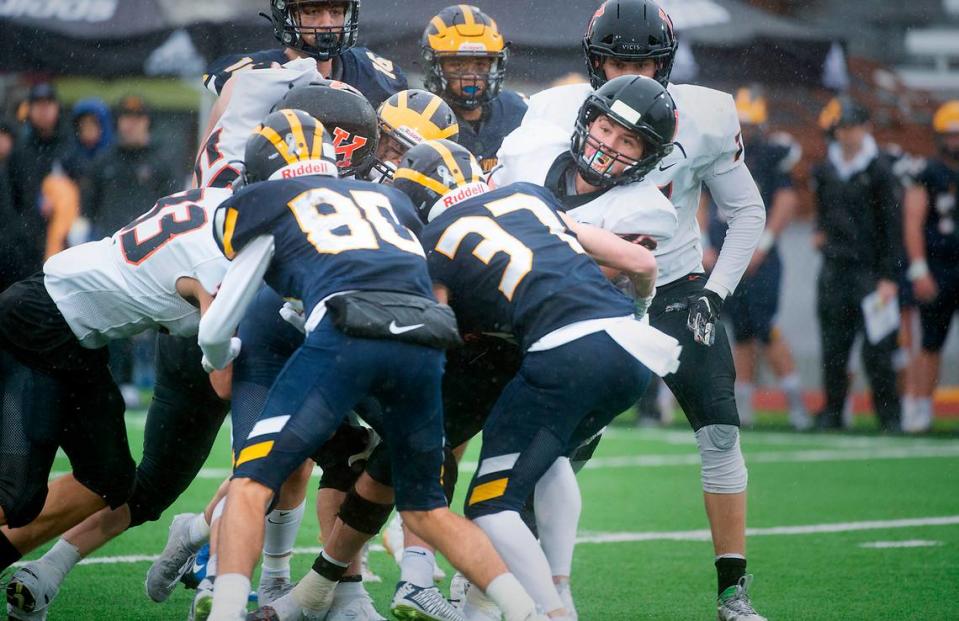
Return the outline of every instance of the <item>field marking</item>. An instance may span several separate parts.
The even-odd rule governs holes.
[[[934,547],[944,545],[941,541],[914,539],[916,540],[890,541],[881,541],[862,543],[858,545],[862,548],[875,549],[915,548],[922,547]]]
[[[902,519],[894,520],[881,520],[747,529],[747,536],[787,536],[836,533],[936,526],[959,525],[959,515],[951,516]],[[657,541],[711,541],[711,535],[708,529],[701,530],[604,533],[586,534],[577,538],[577,544],[600,544]],[[94,557],[80,561],[79,565],[121,564],[147,562],[152,562],[157,559],[158,555],[127,555],[118,556]],[[875,542],[873,547],[909,547],[903,544],[920,542],[924,545],[938,545],[942,542],[931,542],[923,540],[912,540],[907,542]],[[294,548],[294,554],[318,554],[323,548],[315,546]],[[386,552],[382,545],[375,544],[370,546],[371,551]],[[14,567],[24,566],[26,562],[15,563]],[[861,544],[862,548],[870,544]],[[891,544],[883,546],[877,544]]]
[[[752,451],[746,453],[746,464],[778,464],[912,459],[947,458],[959,457],[959,444],[942,446],[886,447],[870,449],[815,449],[788,451]],[[618,456],[595,458],[586,464],[586,470],[624,468],[645,468],[687,466],[700,466],[700,457],[698,453],[684,454]],[[197,479],[224,480],[233,473],[229,468],[202,468],[198,474]],[[476,461],[464,461],[459,465],[464,472],[470,473],[478,467]],[[70,471],[52,471],[49,478],[54,478]]]

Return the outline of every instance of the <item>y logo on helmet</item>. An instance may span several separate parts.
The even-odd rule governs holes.
[[[332,140],[337,158],[337,166],[341,168],[347,168],[353,165],[352,161],[355,152],[367,144],[368,140],[366,137],[351,134],[339,127],[335,127],[333,131]],[[348,142],[351,138],[353,140]]]

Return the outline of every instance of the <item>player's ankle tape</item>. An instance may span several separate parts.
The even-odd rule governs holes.
[[[349,566],[339,565],[326,559],[322,553],[316,559],[312,567],[315,572],[321,576],[331,581],[336,582],[342,578]]]
[[[343,575],[339,580],[339,582],[344,583],[357,583],[362,582],[362,575]]]

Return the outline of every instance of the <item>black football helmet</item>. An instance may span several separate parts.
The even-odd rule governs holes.
[[[580,109],[571,143],[571,150],[578,169],[584,180],[591,185],[605,188],[639,181],[672,151],[678,119],[675,103],[663,85],[647,77],[627,75],[611,79],[589,96]],[[644,144],[644,152],[640,159],[634,161],[589,135],[589,129],[594,120],[602,114],[640,137]],[[621,174],[614,175],[609,172],[617,161],[627,165]],[[586,148],[591,147],[596,151],[587,157]]]
[[[274,178],[283,178],[317,174],[337,176],[336,156],[334,146],[322,123],[305,111],[285,108],[270,113],[256,129],[247,141],[244,154],[245,183],[253,183]]]
[[[429,140],[412,147],[404,156],[394,174],[393,186],[405,194],[410,198],[422,220],[427,223],[444,210],[433,209],[437,202],[454,191],[460,189],[466,193],[463,198],[470,196],[474,191],[477,195],[487,190],[481,166],[467,149],[449,140]]]
[[[583,40],[588,73],[592,87],[597,89],[608,80],[602,67],[603,58],[612,57],[628,62],[635,62],[647,59],[654,59],[657,65],[654,78],[665,87],[668,83],[678,44],[672,21],[666,12],[652,0],[606,0],[592,17]]]
[[[421,45],[426,71],[424,85],[427,90],[467,110],[475,109],[487,103],[499,95],[505,76],[510,44],[505,42],[495,21],[475,6],[461,4],[447,7],[431,19],[422,36]],[[441,63],[442,59],[474,57],[491,59],[491,66],[488,74],[483,76],[445,72]],[[456,80],[463,86],[463,94],[453,92],[449,87]],[[478,80],[485,81],[485,88],[479,89],[476,85]]]
[[[275,36],[283,46],[295,49],[321,61],[328,60],[355,46],[358,34],[358,21],[360,0],[270,0],[271,15],[260,13],[272,22]],[[300,12],[306,5],[331,4],[344,6],[345,19],[343,27],[331,29],[305,26],[301,25]],[[307,44],[303,35],[312,35],[316,38],[314,44]]]
[[[366,98],[356,89],[345,83],[333,80],[321,80],[290,89],[273,109],[286,108],[303,110],[323,123],[335,147],[341,176],[364,174],[373,164],[379,138],[378,120],[376,112]]]

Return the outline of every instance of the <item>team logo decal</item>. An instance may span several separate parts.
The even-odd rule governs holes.
[[[334,145],[337,158],[337,166],[341,168],[347,168],[351,166],[354,153],[359,149],[366,145],[369,140],[365,137],[351,134],[339,127],[335,127],[333,133],[332,140]]]

